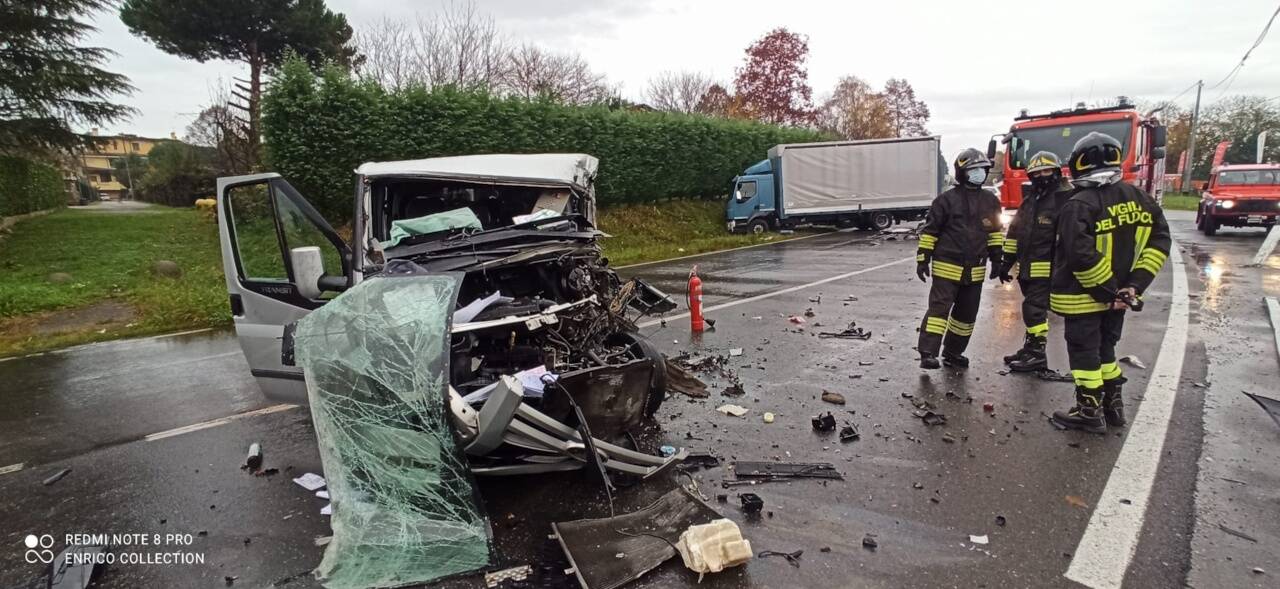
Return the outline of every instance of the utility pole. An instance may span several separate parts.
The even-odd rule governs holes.
[[[1183,172],[1182,187],[1182,192],[1190,194],[1193,190],[1191,183],[1192,170],[1194,161],[1194,153],[1196,138],[1203,81],[1201,80],[1197,82],[1197,91],[1195,104],[1190,123],[1190,128],[1188,142],[1186,151],[1187,155]]]

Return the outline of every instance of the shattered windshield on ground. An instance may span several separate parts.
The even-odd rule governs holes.
[[[449,321],[457,298],[458,277],[439,275],[397,276],[366,280],[300,321],[296,333],[296,355],[306,374],[309,399],[324,469],[333,497],[333,537],[315,574],[330,589],[398,586],[421,583],[486,566],[490,561],[491,533],[463,453],[455,439],[447,410]]]

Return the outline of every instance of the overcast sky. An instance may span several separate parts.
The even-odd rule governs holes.
[[[729,83],[747,45],[780,25],[809,37],[809,80],[817,99],[828,93],[842,75],[856,75],[879,87],[890,77],[906,78],[933,112],[928,129],[942,136],[947,159],[966,146],[984,146],[990,135],[1005,130],[1021,107],[1038,112],[1069,106],[1076,101],[1102,101],[1121,95],[1152,101],[1172,98],[1199,79],[1205,80],[1204,104],[1217,100],[1226,84],[1210,91],[1237,64],[1276,8],[1277,0],[1162,1],[1147,0],[1048,2],[970,0],[966,2],[847,2],[727,0],[677,1],[673,0],[482,0],[477,4],[517,41],[533,41],[550,49],[579,52],[632,100],[639,100],[649,77],[664,70],[697,70]],[[227,62],[198,63],[173,57],[130,35],[113,12],[98,16],[99,32],[90,42],[118,51],[109,68],[128,75],[139,90],[125,101],[142,111],[133,120],[106,131],[161,137],[182,132],[219,83],[228,83],[231,76],[247,77],[247,67]],[[1227,94],[1245,93],[1280,98],[1280,31],[1273,31],[1231,82]],[[385,16],[405,18],[438,10],[443,1],[327,0],[330,8],[343,13],[357,30]],[[1178,102],[1190,108],[1195,92],[1185,92]]]

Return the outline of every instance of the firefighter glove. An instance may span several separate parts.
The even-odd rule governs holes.
[[[926,282],[931,273],[930,266],[928,261],[921,261],[917,263],[917,269],[916,271],[917,275],[922,282]]]

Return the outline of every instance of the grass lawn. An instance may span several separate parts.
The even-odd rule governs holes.
[[[96,207],[70,209],[18,223],[9,236],[0,238],[0,270],[5,278],[0,283],[0,356],[44,350],[86,342],[226,324],[231,320],[221,268],[216,222],[193,210],[155,206],[135,211],[114,212]],[[159,260],[173,260],[183,271],[182,277],[174,279],[152,276],[152,264]],[[55,273],[70,274],[68,281],[58,284],[48,278]],[[106,306],[116,310],[105,317],[92,311]]]
[[[1162,205],[1165,210],[1175,210],[1196,211],[1201,198],[1199,194],[1175,193],[1170,192],[1163,195],[1163,200]]]
[[[231,324],[222,268],[216,221],[194,210],[157,206],[125,211],[96,206],[64,210],[18,223],[7,237],[0,237],[0,340],[0,357],[53,349],[82,343]],[[761,236],[728,234],[723,224],[723,201],[678,200],[655,204],[617,207],[599,212],[600,228],[614,236],[604,242],[605,253],[616,266],[783,240],[789,237],[771,233]],[[157,260],[173,260],[184,272],[177,280],[153,276],[151,268]],[[71,275],[64,283],[49,280],[55,272]]]
[[[603,241],[605,253],[613,267],[782,240],[798,235],[786,236],[770,232],[758,237],[750,234],[731,234],[726,231],[724,215],[725,203],[721,201],[693,200],[675,200],[655,204],[622,206],[599,211],[597,221],[600,229],[614,236]]]

